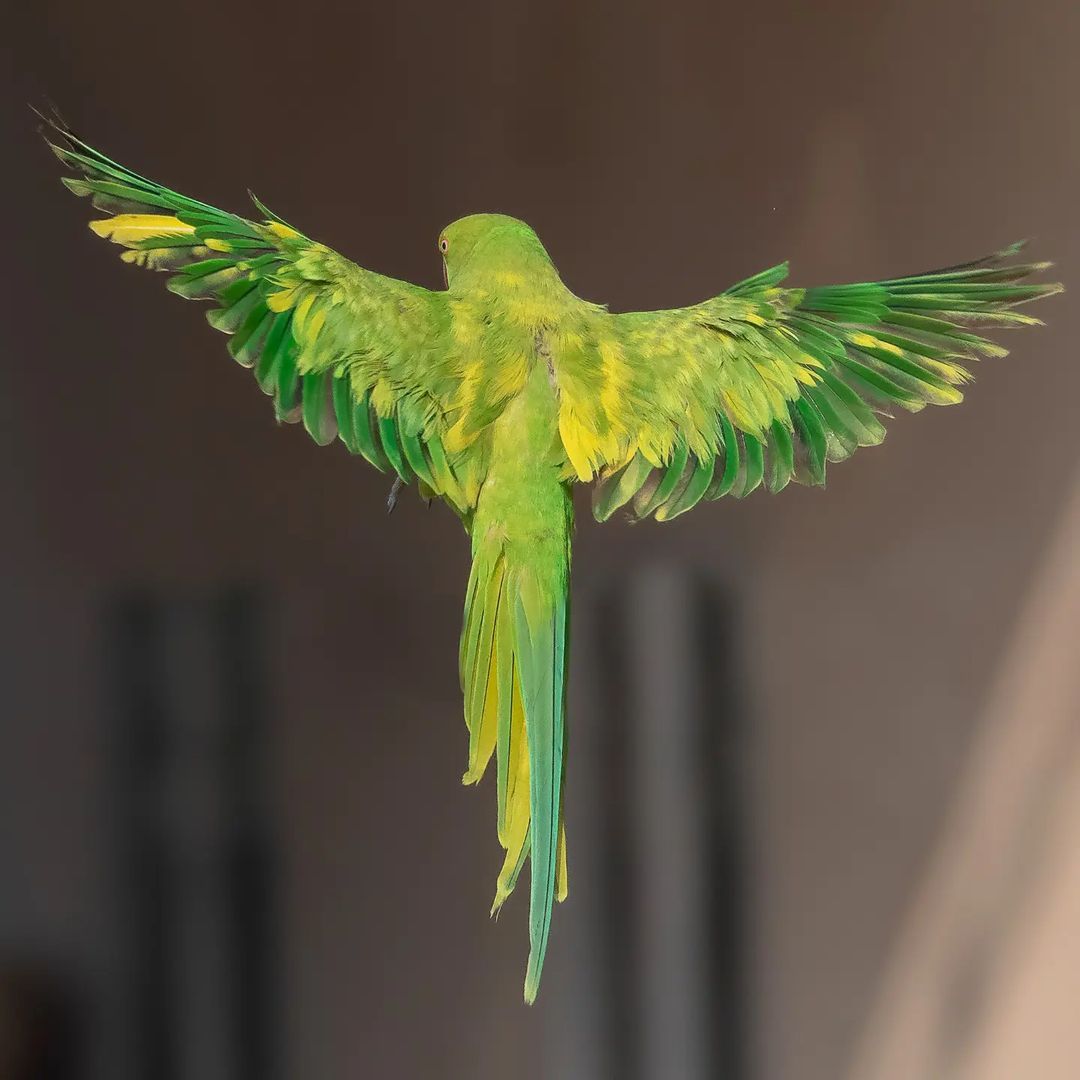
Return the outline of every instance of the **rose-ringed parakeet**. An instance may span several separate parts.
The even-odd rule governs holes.
[[[530,859],[530,946],[524,998],[535,999],[547,946],[552,906],[568,892],[563,805],[568,608],[573,483],[591,483],[594,516],[602,522],[619,510],[664,522],[706,501],[799,483],[823,485],[827,465],[882,441],[889,412],[960,401],[968,361],[1006,353],[977,331],[1038,323],[1016,306],[1060,290],[1058,285],[1028,282],[1049,264],[1018,263],[1020,244],[962,266],[885,281],[804,289],[786,287],[787,264],[766,270],[701,303],[678,309],[617,314],[571,294],[534,231],[522,221],[492,213],[454,221],[438,238],[447,289],[433,291],[367,271],[287,224],[256,201],[258,220],[250,220],[181,195],[113,162],[51,119],[45,136],[74,175],[63,182],[105,215],[89,223],[94,233],[123,247],[123,261],[169,274],[167,287],[181,297],[210,300],[209,323],[230,336],[227,349],[272,400],[278,420],[301,423],[320,445],[339,439],[349,451],[449,505],[464,525],[473,549],[460,646],[460,672],[469,745],[465,783],[477,783],[495,757],[498,837],[505,854],[491,911],[498,911]]]

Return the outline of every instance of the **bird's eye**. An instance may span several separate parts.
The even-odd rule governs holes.
[[[438,248],[441,253],[445,255],[447,253],[449,245],[446,237],[441,237],[438,242]]]

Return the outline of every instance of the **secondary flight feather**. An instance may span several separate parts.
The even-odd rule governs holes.
[[[616,314],[572,295],[531,227],[497,213],[465,216],[438,237],[448,288],[436,292],[363,269],[256,203],[257,221],[224,211],[166,188],[110,160],[55,119],[46,118],[45,138],[69,173],[62,182],[102,214],[89,223],[93,233],[122,247],[124,262],[169,274],[166,287],[183,298],[210,301],[209,323],[227,335],[231,357],[250,370],[281,421],[300,423],[320,445],[339,439],[349,451],[454,510],[470,538],[472,553],[459,658],[468,744],[466,783],[477,783],[495,758],[498,838],[504,854],[491,911],[497,911],[530,860],[530,946],[524,998],[535,999],[546,953],[553,903],[568,893],[563,798],[572,484],[592,484],[594,516],[603,522],[621,508],[632,517],[668,520],[708,500],[825,481],[827,464],[882,441],[891,412],[960,402],[971,361],[1006,354],[981,331],[1038,324],[1018,307],[1061,290],[1059,285],[1032,281],[1051,264],[1023,262],[1017,244],[975,262],[887,281],[806,289],[786,287],[787,264],[764,271],[701,303],[673,310]]]

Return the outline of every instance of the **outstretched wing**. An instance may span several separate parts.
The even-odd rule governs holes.
[[[576,353],[570,394],[563,394],[560,423],[564,446],[579,479],[597,478],[592,509],[600,521],[627,504],[633,516],[669,520],[705,499],[746,495],[762,484],[775,493],[792,481],[823,485],[827,462],[845,460],[858,447],[878,444],[886,434],[879,418],[899,407],[916,412],[927,404],[953,404],[963,399],[959,388],[970,376],[964,365],[982,356],[1007,352],[975,331],[1037,324],[1040,320],[1014,310],[1017,305],[1060,291],[1060,284],[1027,284],[1027,279],[1051,264],[1010,264],[1022,245],[1015,245],[979,261],[913,277],[802,290],[780,287],[787,274],[787,264],[770,269],[703,303],[684,309],[595,316],[589,340]],[[573,390],[587,385],[595,382],[588,395]]]
[[[460,381],[450,331],[451,316],[445,295],[368,271],[290,227],[255,201],[267,220],[256,223],[169,190],[111,161],[57,122],[47,118],[46,139],[58,157],[77,176],[63,178],[65,186],[110,216],[89,223],[94,233],[124,247],[123,261],[169,274],[168,289],[185,298],[210,300],[217,306],[206,315],[211,325],[231,336],[227,347],[235,360],[252,370],[261,389],[272,398],[278,419],[302,424],[321,446],[336,438],[381,470],[392,469],[405,483],[417,479],[424,494],[440,494],[463,514],[468,500],[440,443],[447,412]]]

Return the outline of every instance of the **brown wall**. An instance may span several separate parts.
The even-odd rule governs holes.
[[[626,309],[692,302],[759,268],[791,257],[796,284],[859,279],[950,263],[1027,235],[1068,281],[1076,264],[1080,10],[1072,3],[596,4],[376,5],[278,4],[151,6],[118,0],[107,7],[46,2],[9,12],[4,48],[12,54],[6,102],[4,392],[0,399],[5,707],[0,742],[0,941],[56,953],[88,976],[108,966],[112,922],[100,848],[104,794],[93,637],[102,600],[116,584],[148,582],[195,587],[240,576],[265,581],[277,599],[276,780],[284,845],[288,1076],[540,1076],[546,999],[535,1013],[520,1008],[523,904],[490,927],[485,912],[494,867],[490,793],[459,790],[464,751],[454,661],[467,549],[451,516],[406,498],[389,521],[382,512],[385,479],[273,422],[266,404],[197,316],[152,282],[116,264],[85,231],[83,208],[64,195],[22,103],[51,94],[78,128],[120,160],[209,201],[240,208],[249,185],[275,210],[366,265],[434,287],[438,228],[470,210],[506,210],[534,223],[575,292]],[[755,725],[755,1075],[772,1080],[831,1080],[851,1068],[880,985],[951,806],[1001,661],[1080,464],[1075,437],[1079,380],[1069,296],[1046,306],[1049,328],[1015,337],[1013,359],[985,364],[964,408],[899,418],[886,444],[832,470],[828,489],[705,507],[667,527],[595,526],[581,507],[575,572],[580,601],[650,561],[681,562],[738,584],[743,598]]]

